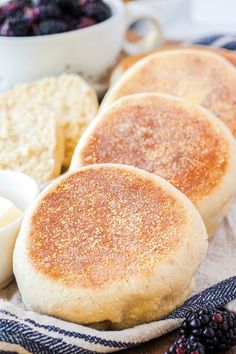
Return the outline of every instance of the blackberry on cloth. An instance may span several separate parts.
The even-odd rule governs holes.
[[[230,349],[236,345],[236,314],[223,309],[203,308],[196,311],[191,311],[183,321],[180,332],[180,339],[171,346],[165,354],[203,354],[223,352]]]
[[[208,352],[224,351],[229,349],[236,345],[236,318],[235,314],[226,310],[214,309],[207,309],[203,308],[195,312],[190,313],[185,320],[182,325],[181,334],[187,336],[193,335],[196,338],[203,344]]]
[[[183,336],[178,340],[178,341],[173,344],[165,354],[206,354],[204,346],[195,338],[187,338]]]

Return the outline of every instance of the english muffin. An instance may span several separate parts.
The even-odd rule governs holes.
[[[236,66],[236,55],[234,51],[224,49],[220,48],[216,48],[208,46],[201,46],[197,45],[193,46],[190,45],[182,47],[181,46],[176,44],[177,45],[166,45],[163,47],[149,51],[134,55],[128,56],[123,59],[116,65],[111,74],[110,81],[111,86],[112,85],[116,83],[120,78],[129,68],[140,60],[144,58],[145,58],[151,54],[161,52],[168,50],[179,49],[179,50],[183,49],[184,50],[187,48],[194,48],[200,50],[198,49],[209,52],[213,52],[212,51],[222,56],[230,62],[235,66]]]
[[[149,56],[132,66],[108,92],[104,100],[103,105],[104,109],[111,103],[121,97],[136,93],[148,92],[159,93],[164,93],[187,99],[206,108],[222,120],[231,130],[234,136],[236,136],[236,71],[234,66],[227,60],[216,53],[199,49],[178,49],[160,52]]]
[[[49,111],[42,107],[33,106],[29,109],[23,105],[20,108],[15,102],[12,95],[5,95],[0,98],[0,168],[5,169],[21,171],[35,178],[40,184],[48,181],[59,175],[61,171],[62,162],[64,157],[64,142],[62,129],[55,119],[55,116]]]
[[[99,115],[84,134],[75,151],[71,166],[71,171],[88,164],[107,163],[120,163],[135,166],[156,174],[166,179],[188,196],[198,209],[204,220],[210,237],[213,235],[228,210],[236,190],[236,143],[234,138],[227,127],[211,113],[201,107],[184,100],[161,94],[137,94],[120,99],[108,109]]]
[[[25,110],[28,109],[28,115],[30,115],[33,109],[37,109],[38,111],[46,109],[53,114],[58,123],[63,129],[64,135],[65,155],[63,161],[63,169],[68,169],[74,149],[84,129],[95,116],[98,109],[98,101],[95,91],[81,78],[77,75],[73,74],[64,74],[57,77],[48,77],[33,83],[22,84],[17,86],[7,94],[8,98],[15,107],[20,110],[23,106]],[[47,117],[45,117],[45,125],[46,123]],[[24,119],[22,116],[20,120]]]
[[[65,175],[52,184],[39,196],[24,219],[14,252],[14,273],[25,304],[28,309],[85,325],[104,324],[113,329],[121,329],[152,321],[166,315],[182,303],[193,289],[193,278],[207,250],[207,236],[204,224],[198,212],[189,200],[179,191],[165,180],[143,170],[128,166],[111,164],[102,164],[84,167],[73,173]]]

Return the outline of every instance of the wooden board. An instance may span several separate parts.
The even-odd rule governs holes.
[[[178,332],[173,332],[168,335],[164,336],[160,338],[141,345],[135,348],[128,350],[127,350],[122,353],[131,354],[164,354],[166,351],[174,341],[178,338],[177,333]],[[236,347],[233,347],[235,348],[227,352],[224,353],[226,354],[236,354]]]

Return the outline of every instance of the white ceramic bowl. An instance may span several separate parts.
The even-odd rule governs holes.
[[[4,170],[0,170],[0,196],[4,197],[12,201],[17,207],[21,209],[24,213],[33,200],[34,200],[39,192],[39,187],[34,179],[24,174],[16,172]],[[12,260],[13,252],[16,238],[18,234],[21,224],[23,215],[13,222],[3,228],[0,228],[0,288],[4,287],[10,283],[13,277]]]
[[[132,53],[145,49],[149,49],[162,43],[163,36],[157,16],[147,7],[136,3],[131,3],[126,5],[120,0],[105,0],[112,10],[112,16],[105,21],[87,28],[56,34],[40,36],[26,37],[0,37],[0,90],[3,91],[15,84],[22,82],[32,81],[48,75],[54,75],[64,72],[74,72],[79,74],[91,81],[96,82],[105,74],[108,69],[114,65],[119,54],[123,47],[127,52]],[[124,39],[129,26],[142,18],[148,18],[154,24],[152,33],[148,34],[146,40],[131,45]]]

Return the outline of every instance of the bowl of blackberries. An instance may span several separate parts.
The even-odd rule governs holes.
[[[160,39],[160,28],[158,20],[151,9],[141,8],[136,2],[132,2],[127,5],[121,0],[15,0],[5,1],[0,6],[0,92],[22,82],[33,81],[49,75],[56,75],[66,71],[80,74],[87,80],[97,84],[103,82],[109,70],[114,66],[121,51],[126,44],[126,33],[131,25],[142,18],[148,18],[155,23],[156,39]],[[148,39],[146,49],[150,49],[150,41]],[[156,46],[156,42],[151,45]]]
[[[0,36],[15,37],[36,36],[56,34],[86,28],[107,20],[111,17],[111,8],[102,0],[19,0],[12,0],[0,6]]]
[[[97,82],[104,76],[108,69],[116,60],[121,50],[125,29],[125,6],[121,0],[12,0],[3,2],[0,6],[0,92],[22,82],[33,81],[49,75],[56,75],[66,71],[80,74],[86,79]]]

